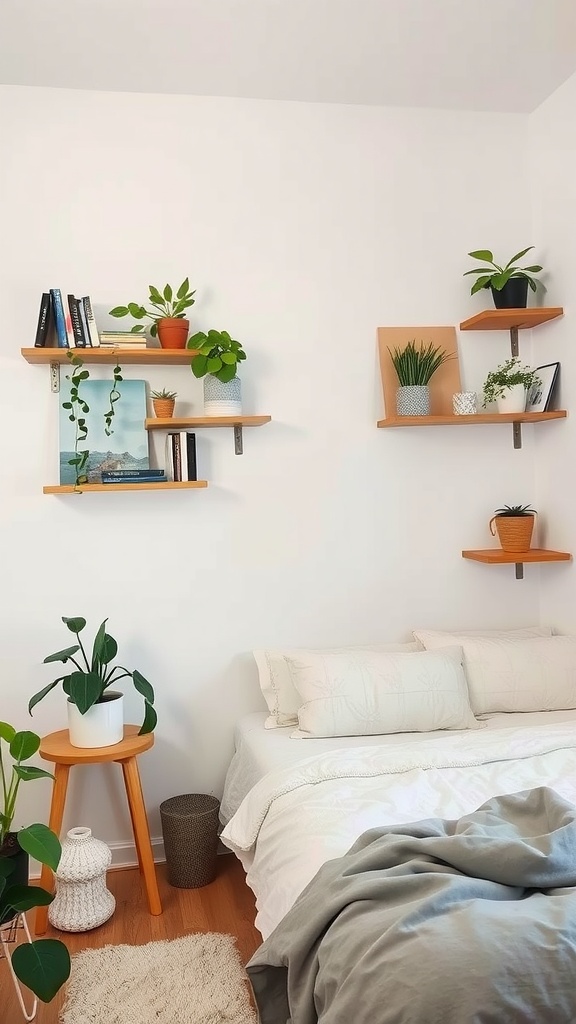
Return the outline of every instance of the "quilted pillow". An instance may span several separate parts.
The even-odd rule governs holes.
[[[297,714],[301,699],[293,684],[286,660],[287,657],[298,657],[310,654],[323,653],[344,654],[361,650],[387,652],[400,651],[404,653],[422,651],[422,646],[418,641],[414,642],[354,647],[331,648],[323,650],[293,649],[280,650],[262,649],[254,650],[253,654],[258,668],[259,683],[270,713],[265,723],[266,729],[298,725]]]
[[[557,636],[531,638],[469,637],[460,636],[458,640],[462,649],[472,709],[476,715],[501,712],[531,712],[560,710],[576,708],[576,636]],[[425,636],[421,631],[420,636],[428,649],[439,651],[454,642],[454,634],[439,634]]]
[[[554,635],[551,627],[543,626],[533,626],[504,630],[500,629],[458,630],[414,630],[413,635],[424,647],[428,648],[427,638],[441,637],[446,640],[446,644],[460,644],[460,637],[467,636],[492,637],[505,639],[512,638],[532,638],[550,636]]]
[[[469,704],[467,685],[463,669],[461,647],[450,647],[437,652],[393,653],[350,651],[344,654],[310,652],[299,657],[290,657],[286,659],[293,683],[301,698],[298,714],[299,729],[292,735],[300,737],[324,737],[370,735],[404,732],[425,732],[446,729],[469,729],[477,726]]]

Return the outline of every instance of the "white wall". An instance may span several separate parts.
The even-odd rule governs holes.
[[[576,123],[574,117],[576,98],[576,74],[570,79],[530,116],[529,128],[534,238],[548,274],[547,304],[564,306],[565,316],[551,327],[539,346],[538,331],[533,331],[534,359],[541,363],[560,360],[561,368],[559,404],[570,413],[560,429],[539,431],[536,452],[537,502],[548,522],[548,546],[574,552],[576,548],[575,488],[574,457],[576,438],[576,419],[573,412],[576,402],[576,356],[573,315],[576,301],[576,253],[574,245],[574,221],[576,202]],[[573,571],[565,564],[542,569],[541,600],[542,621],[553,621],[564,631],[576,632],[576,580]]]
[[[125,664],[137,667],[155,683],[159,720],[154,751],[142,758],[141,770],[154,833],[159,833],[157,804],[168,795],[192,790],[219,791],[232,749],[232,727],[241,712],[262,707],[250,648],[265,645],[324,645],[407,638],[411,628],[525,624],[538,619],[538,568],[517,583],[511,567],[489,567],[461,560],[461,548],[489,545],[488,518],[501,502],[532,500],[533,442],[528,428],[523,451],[514,451],[508,427],[376,430],[382,411],[376,352],[377,325],[457,323],[486,303],[469,295],[467,250],[489,244],[502,253],[528,243],[529,201],[524,117],[6,87],[0,90],[2,243],[0,361],[4,382],[1,409],[2,717],[26,727],[28,697],[53,677],[41,659],[67,642],[60,615],[83,614],[93,628],[106,615]],[[227,328],[246,344],[249,355],[243,375],[246,412],[272,413],[272,425],[246,432],[244,457],[235,457],[230,433],[214,430],[199,437],[200,470],[211,481],[207,491],[46,497],[40,487],[57,479],[57,397],[49,392],[47,368],[26,365],[18,349],[33,343],[40,292],[53,286],[92,296],[100,325],[119,326],[105,315],[114,304],[146,298],[148,283],[179,282],[186,273],[198,291],[192,326]],[[105,769],[86,769],[75,778],[68,822],[89,823],[104,840],[120,842],[131,834],[116,779]],[[463,385],[480,389],[485,371],[508,353],[506,335],[461,335]],[[186,369],[145,369],[152,386],[174,386],[188,410],[201,411],[201,386]],[[52,693],[35,713],[31,725],[41,733],[65,726],[63,697]],[[22,819],[46,816],[49,786],[38,783],[23,792]],[[133,721],[141,705],[129,696]]]

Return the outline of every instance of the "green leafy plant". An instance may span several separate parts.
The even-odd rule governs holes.
[[[484,407],[503,395],[508,388],[521,384],[527,390],[535,384],[541,385],[541,380],[535,370],[521,363],[517,357],[511,357],[493,371],[489,372],[483,385]]]
[[[523,517],[537,514],[535,510],[529,505],[504,505],[503,508],[496,509],[494,515],[500,517]]]
[[[492,288],[500,292],[511,278],[523,278],[527,279],[529,286],[534,293],[536,289],[536,283],[531,275],[540,272],[543,268],[539,265],[533,265],[521,268],[514,264],[535,246],[529,246],[514,255],[505,266],[500,266],[494,262],[493,253],[489,250],[476,250],[468,253],[469,257],[488,263],[488,267],[475,268],[466,272],[463,276],[474,274],[478,276],[471,288],[471,295],[482,289]]]
[[[190,291],[189,278],[185,279],[176,291],[167,283],[162,291],[150,284],[148,301],[152,309],[147,309],[142,305],[132,302],[125,306],[118,306],[109,311],[111,316],[118,318],[130,316],[137,320],[148,319],[152,321],[150,328],[150,336],[157,337],[157,321],[164,318],[172,318],[181,319],[185,317],[185,311],[195,303],[195,290]],[[136,324],[131,329],[131,333],[142,332],[145,328],[146,324]]]
[[[198,350],[196,355],[191,359],[191,368],[194,375],[198,378],[211,374],[223,382],[229,382],[236,376],[238,363],[246,359],[246,355],[241,344],[237,341],[233,340],[228,332],[224,331],[209,330],[207,334],[203,332],[198,332],[189,338],[187,344],[187,348]]]
[[[80,449],[80,445],[84,444],[88,435],[88,426],[85,418],[89,411],[89,407],[81,394],[81,384],[90,377],[89,371],[84,368],[83,360],[72,350],[68,350],[67,356],[71,364],[71,373],[66,375],[66,379],[70,381],[70,398],[61,405],[68,413],[68,418],[75,426],[74,456],[67,461],[74,469],[76,478],[74,483],[78,485],[87,482],[88,478],[85,470],[89,455],[89,449]]]
[[[153,706],[155,698],[152,686],[137,669],[131,671],[122,666],[111,666],[118,652],[117,642],[106,630],[107,618],[101,623],[93,642],[92,652],[89,659],[80,636],[86,625],[86,620],[81,617],[61,617],[64,624],[77,637],[78,643],[44,658],[44,664],[58,662],[66,664],[70,661],[75,666],[75,670],[56,679],[34,695],[29,702],[28,708],[29,712],[53,689],[60,683],[67,696],[76,706],[80,714],[84,714],[95,704],[102,700],[107,689],[126,677],[130,677],[136,690],[144,697],[145,709],[144,719],[139,734],[152,733],[157,722],[157,715]]]
[[[48,771],[24,763],[36,754],[40,745],[40,737],[29,731],[17,731],[8,723],[0,722],[0,835],[0,921],[8,922],[15,915],[52,902],[54,896],[41,887],[9,883],[14,870],[14,855],[7,855],[7,849],[19,848],[55,871],[60,859],[61,847],[57,836],[42,823],[31,824],[15,833],[11,830],[20,783],[40,778],[54,778]],[[49,1003],[70,975],[70,958],[66,945],[55,939],[41,939],[30,943],[22,943],[15,948],[11,957],[12,966],[18,979],[43,1001]],[[13,762],[10,769],[7,763],[8,753]],[[6,755],[3,749],[3,743],[9,748]]]
[[[121,392],[117,389],[117,384],[123,381],[122,371],[120,366],[116,365],[113,370],[113,381],[109,396],[109,409],[104,413],[105,425],[105,433],[108,437],[113,433],[112,420],[115,414],[114,405],[121,397]]]
[[[151,396],[153,399],[168,400],[174,400],[177,396],[176,392],[166,390],[165,388],[161,390],[151,391]]]
[[[417,349],[415,340],[411,340],[403,349],[396,348],[392,350],[388,349],[397,375],[400,386],[418,386],[427,385],[433,375],[442,364],[452,357],[449,353],[430,343],[426,345],[422,341]]]

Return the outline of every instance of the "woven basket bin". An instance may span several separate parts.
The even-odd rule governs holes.
[[[520,552],[529,550],[535,521],[535,515],[515,516],[497,516],[490,519],[490,530],[494,536],[497,531],[502,550],[510,552]]]
[[[219,802],[215,797],[202,794],[186,794],[167,799],[160,804],[160,811],[169,883],[175,887],[186,888],[195,888],[205,886],[214,880],[216,872],[216,858],[218,838]]]

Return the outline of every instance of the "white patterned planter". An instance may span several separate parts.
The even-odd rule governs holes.
[[[242,411],[241,392],[241,381],[237,376],[228,382],[223,382],[210,373],[204,377],[204,412],[206,416],[227,416],[240,415]]]
[[[106,886],[106,872],[112,860],[111,850],[105,843],[93,837],[90,828],[78,827],[70,830],[62,845],[62,853],[56,873],[56,895],[48,910],[49,921],[55,928],[70,932],[82,932],[98,927],[111,917],[115,908],[115,899]]]
[[[461,392],[453,394],[453,411],[455,415],[472,415],[477,413],[477,396],[475,392]]]
[[[430,414],[430,394],[428,385],[401,386],[397,389],[396,394],[397,416],[426,416]]]
[[[106,691],[106,699],[92,706],[85,714],[81,714],[76,705],[69,700],[67,701],[69,734],[70,742],[73,746],[86,748],[111,746],[123,740],[123,694],[113,691]]]

